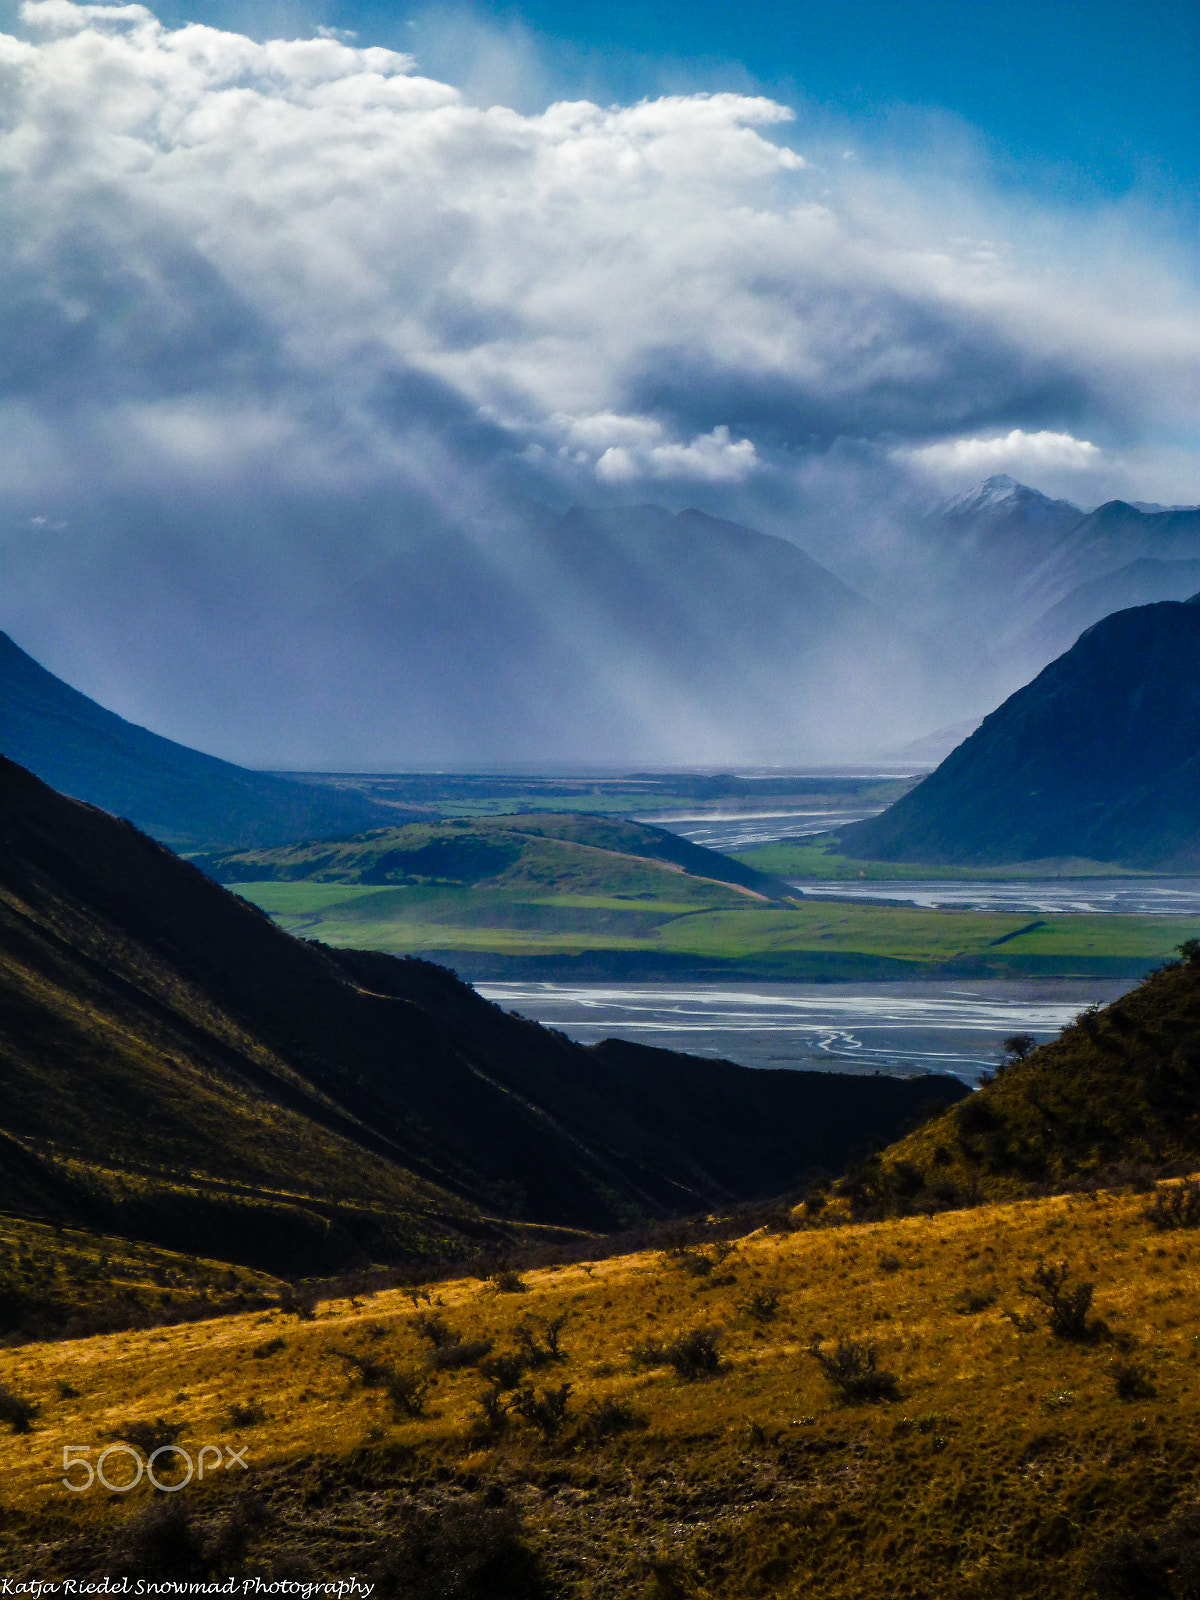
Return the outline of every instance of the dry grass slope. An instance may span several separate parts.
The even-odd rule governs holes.
[[[375,1574],[383,1596],[560,1596],[565,1600],[919,1597],[1186,1596],[1196,1556],[1195,1475],[1200,1462],[1200,1233],[1155,1225],[1147,1196],[1103,1191],[850,1225],[839,1201],[793,1232],[755,1232],[734,1245],[639,1254],[560,1268],[319,1304],[308,1320],[270,1309],[182,1327],[23,1347],[3,1356],[0,1386],[36,1408],[28,1431],[1,1431],[3,1570],[47,1576],[129,1570],[145,1576]],[[71,1495],[61,1487],[63,1445],[173,1437],[194,1452],[204,1441],[245,1449],[250,1472],[219,1471],[172,1499],[148,1493]],[[1082,1338],[1060,1337],[1032,1289],[1038,1264],[1068,1263],[1067,1285],[1094,1284]],[[848,1397],[826,1372],[839,1363],[894,1379],[875,1399]],[[705,1330],[714,1361],[679,1357]]]

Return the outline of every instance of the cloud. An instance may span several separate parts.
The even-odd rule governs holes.
[[[988,437],[969,437],[943,441],[896,453],[900,458],[939,477],[974,480],[995,474],[1041,476],[1046,472],[1086,473],[1100,467],[1103,454],[1095,444],[1066,433],[1044,430],[1032,433],[1016,428],[1003,435]]]
[[[0,35],[0,546],[8,623],[86,683],[80,640],[145,627],[143,663],[160,660],[163,633],[205,640],[205,616],[301,634],[312,607],[337,584],[362,579],[400,545],[513,521],[528,507],[660,500],[786,531],[803,542],[818,497],[832,527],[848,524],[837,499],[912,476],[1003,470],[1099,484],[1116,473],[1128,498],[1194,500],[1195,326],[1192,285],[1149,215],[1041,210],[996,189],[985,167],[932,145],[889,154],[863,125],[824,143],[806,116],[759,94],[683,92],[614,105],[523,94],[488,104],[422,70],[419,26],[409,55],[324,27],[313,38],[258,41],[209,26],[164,27],[147,7],[27,0],[16,33]],[[523,35],[504,71],[526,73],[531,45]]]

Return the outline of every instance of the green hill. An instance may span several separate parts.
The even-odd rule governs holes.
[[[316,786],[242,768],[161,737],[110,712],[47,671],[0,632],[0,753],[30,770],[58,790],[131,820],[146,832],[182,852],[234,848],[349,833],[387,819],[387,808],[358,793]]]

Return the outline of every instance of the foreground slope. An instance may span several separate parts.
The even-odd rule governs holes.
[[[146,832],[179,850],[228,849],[333,835],[379,824],[388,817],[387,809],[358,794],[309,785],[242,768],[161,737],[110,712],[48,672],[0,632],[0,752],[61,791],[131,820]]]
[[[1078,857],[1151,869],[1194,870],[1200,865],[1200,596],[1186,603],[1165,602],[1116,613],[1089,629],[1068,652],[1002,704],[933,773],[880,816],[839,831],[840,846],[847,855],[878,860],[981,864]]]
[[[1135,1600],[1189,1600],[1200,1540],[1194,1504],[1200,1433],[1194,1330],[1200,1317],[1200,1248],[1195,1230],[1160,1233],[1146,1217],[1145,1196],[1101,1192],[851,1226],[815,1222],[683,1251],[648,1252],[522,1273],[523,1292],[468,1279],[428,1284],[429,1305],[395,1289],[356,1303],[331,1293],[308,1322],[266,1311],[190,1327],[7,1351],[3,1382],[37,1410],[29,1434],[0,1431],[6,1514],[0,1525],[0,1568],[23,1577],[349,1579],[375,1583],[377,1600],[814,1600]],[[168,1435],[195,1458],[204,1442],[242,1451],[245,1467],[214,1470],[179,1494],[64,1492],[62,1446],[91,1444],[90,1464],[115,1437],[147,1451]],[[1039,1261],[1068,1262],[1073,1282],[1094,1283],[1093,1317],[1107,1328],[1077,1341],[1054,1336],[1042,1307],[1022,1293]],[[839,1342],[872,1350],[894,1397],[844,1404],[808,1349],[814,1339],[832,1357]],[[666,1361],[662,1346],[709,1328],[718,1366],[690,1382]],[[416,1416],[388,1401],[389,1372],[409,1379]],[[128,1483],[134,1463],[118,1453],[105,1464],[111,1482]],[[548,1327],[558,1324],[558,1357],[548,1359]],[[168,1482],[179,1457],[155,1463]],[[446,1356],[421,1331],[438,1327]]]
[[[333,951],[298,940],[127,824],[56,794],[22,769],[0,760],[0,982],[3,986],[0,1032],[0,1204],[13,1210],[98,1221],[115,1232],[291,1271],[461,1248],[472,1235],[497,1236],[478,1210],[587,1229],[786,1188],[810,1165],[836,1166],[867,1139],[886,1137],[933,1095],[962,1092],[952,1081],[841,1080],[824,1074],[766,1073],[628,1047],[615,1060],[498,1010],[441,968],[358,951]]]

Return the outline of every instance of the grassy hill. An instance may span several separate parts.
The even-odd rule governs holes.
[[[933,1121],[889,1149],[857,1177],[854,1189],[859,1206],[916,1206],[941,1196],[1013,1197],[1035,1186],[1101,1179],[1116,1168],[1182,1172],[1200,1163],[1200,947],[1194,939],[1186,947],[1187,959],[1168,965],[1112,1005],[1086,1011],[1057,1039],[1010,1063],[993,1081],[953,1112]]]
[[[48,672],[0,632],[0,754],[30,769],[54,788],[134,821],[143,830],[180,851],[213,850],[333,835],[367,827],[387,819],[387,809],[362,794],[251,771],[171,741],[118,717]]]
[[[334,951],[296,939],[128,824],[54,793],[21,768],[0,762],[0,1207],[277,1271],[313,1272],[366,1261],[440,1258],[513,1237],[530,1224],[597,1228],[779,1190],[812,1165],[833,1165],[870,1137],[887,1137],[947,1082],[872,1081],[865,1087],[822,1074],[766,1073],[659,1052],[587,1050],[487,1003],[443,968],[362,951]]]

